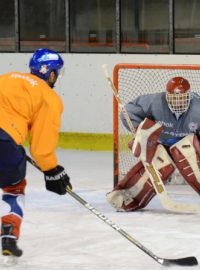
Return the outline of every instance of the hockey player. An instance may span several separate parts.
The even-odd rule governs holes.
[[[180,171],[181,174],[190,186],[200,195],[200,145],[198,137],[200,126],[200,97],[195,93],[191,93],[190,84],[185,78],[179,77],[173,77],[166,85],[166,92],[143,95],[130,102],[125,106],[133,125],[137,130],[135,139],[132,145],[132,151],[134,156],[139,158],[140,161],[132,167],[125,177],[115,186],[114,190],[107,194],[108,202],[114,207],[120,210],[129,211],[133,211],[144,208],[156,194],[148,175],[143,166],[143,162],[147,162],[153,165],[159,173],[165,185],[176,168]],[[123,114],[121,114],[121,119],[125,127],[129,129],[127,123]]]
[[[12,255],[18,257],[22,255],[22,250],[16,245],[20,234],[20,228],[23,217],[23,199],[25,191],[26,181],[26,154],[22,145],[29,134],[30,152],[33,158],[44,173],[46,189],[61,195],[65,194],[67,186],[71,188],[70,180],[63,167],[58,164],[55,151],[58,140],[58,135],[60,124],[60,119],[63,108],[62,103],[60,98],[53,89],[55,83],[63,66],[64,63],[60,55],[55,51],[41,48],[35,51],[29,62],[30,73],[13,72],[0,76],[0,187],[3,191],[2,198],[2,202],[6,210],[1,219],[2,223],[1,227],[2,251],[2,255]]]

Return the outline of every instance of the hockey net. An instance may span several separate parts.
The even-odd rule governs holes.
[[[200,65],[170,65],[148,64],[118,64],[114,67],[113,74],[113,80],[115,87],[116,87],[123,102],[125,104],[140,95],[165,91],[166,83],[172,78],[176,76],[181,76],[187,79],[190,83],[192,91],[196,92],[200,94]],[[132,137],[130,132],[123,126],[119,116],[120,113],[117,102],[114,97],[114,168],[114,186],[123,178],[130,169],[137,161],[133,156],[131,152],[128,148],[128,143]],[[184,184],[185,182],[178,172],[176,170],[171,181],[172,184]]]

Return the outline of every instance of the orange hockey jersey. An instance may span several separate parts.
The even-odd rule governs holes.
[[[34,75],[26,73],[13,72],[0,76],[0,127],[10,135],[18,145],[23,144],[25,141],[28,133],[29,133],[30,151],[32,156],[40,168],[44,171],[54,168],[57,164],[57,160],[55,151],[58,141],[58,136],[60,125],[60,119],[63,108],[62,101],[55,91],[48,86],[46,82]]]

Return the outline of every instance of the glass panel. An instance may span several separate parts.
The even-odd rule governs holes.
[[[65,0],[20,0],[20,51],[33,51],[38,48],[43,47],[49,48],[58,51],[65,51],[66,46],[65,19]]]
[[[115,0],[70,0],[70,42],[71,52],[114,52],[115,50]]]
[[[0,9],[1,13],[0,20],[0,51],[5,51],[3,52],[10,51],[15,51],[15,19],[14,4],[14,0],[10,0],[8,1],[0,1]]]
[[[124,52],[154,53],[169,53],[169,0],[122,0],[121,3],[121,51]]]
[[[198,0],[175,0],[174,4],[175,24],[175,52],[178,53],[200,53],[200,21],[199,17],[200,5],[200,1]]]

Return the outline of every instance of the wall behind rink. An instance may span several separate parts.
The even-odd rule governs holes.
[[[62,98],[64,105],[64,112],[62,118],[61,132],[71,134],[72,138],[76,134],[91,134],[101,136],[111,136],[113,123],[112,116],[113,116],[112,109],[112,92],[105,78],[105,76],[101,68],[102,64],[108,64],[108,70],[111,75],[114,65],[118,63],[158,63],[162,64],[166,63],[173,64],[200,64],[200,55],[147,55],[125,54],[61,54],[65,62],[65,71],[63,76],[59,83],[56,86],[56,91]],[[28,64],[31,54],[29,53],[0,53],[0,74],[11,71],[16,71],[29,72]]]

